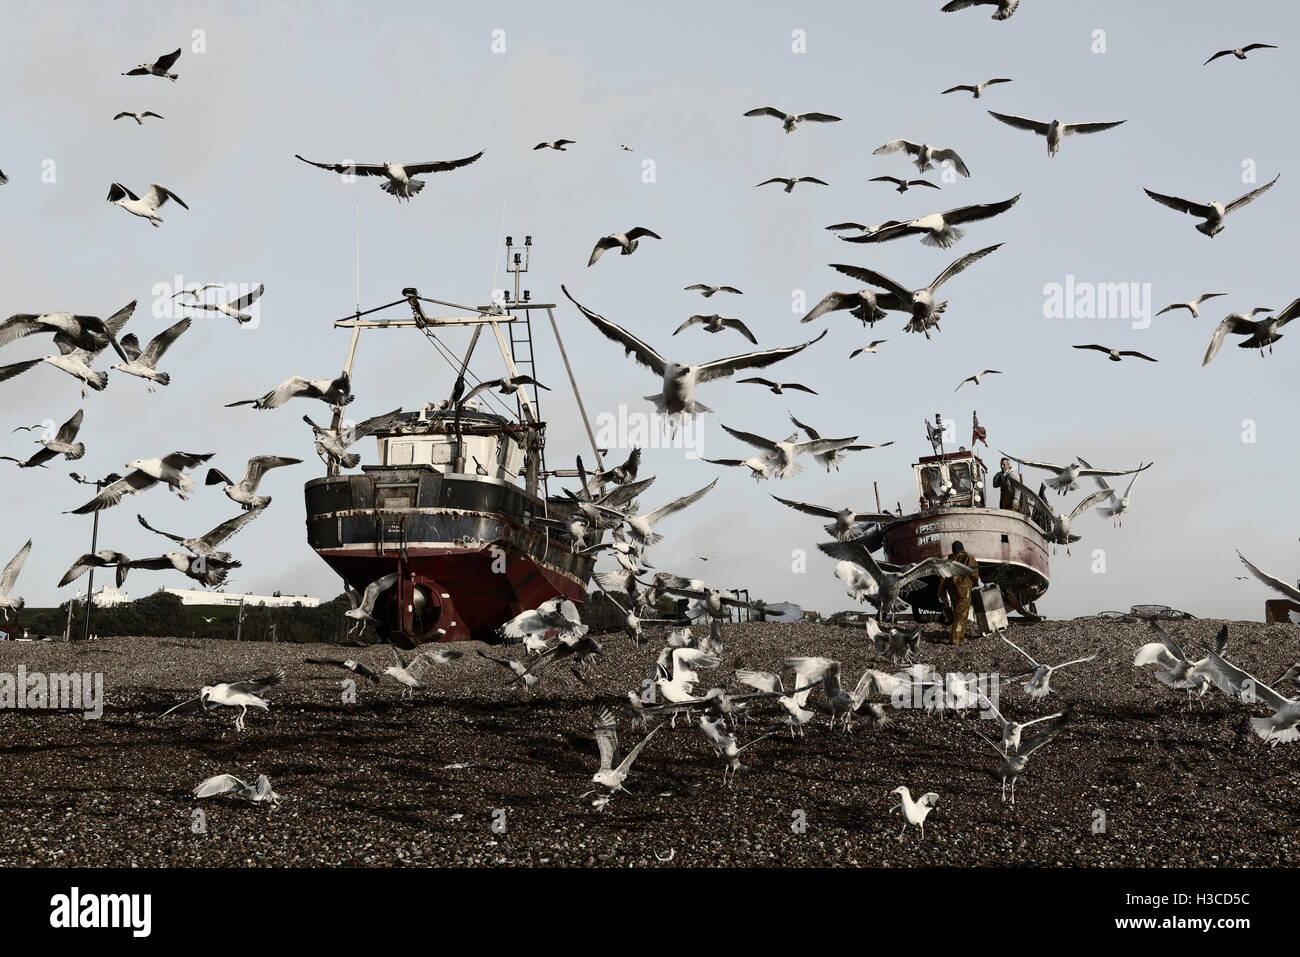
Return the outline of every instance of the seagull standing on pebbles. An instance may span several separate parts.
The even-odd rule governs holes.
[[[904,820],[904,824],[898,836],[898,842],[903,842],[906,828],[909,824],[919,826],[922,841],[924,837],[924,821],[930,812],[938,804],[939,794],[932,792],[927,792],[914,801],[907,786],[900,786],[894,789],[891,793],[899,796],[899,803],[890,808],[890,813],[901,810]]]
[[[198,696],[181,703],[161,714],[159,718],[175,713],[204,713],[221,706],[236,707],[241,709],[234,728],[238,731],[245,730],[245,716],[250,707],[266,711],[270,706],[260,695],[284,682],[286,676],[282,668],[273,673],[262,678],[213,685],[203,687]]]

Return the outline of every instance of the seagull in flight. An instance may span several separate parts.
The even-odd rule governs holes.
[[[1051,692],[1050,681],[1052,674],[1056,671],[1072,665],[1089,662],[1097,658],[1099,652],[1095,652],[1090,656],[1070,660],[1057,665],[1047,665],[1039,662],[1029,654],[1007,638],[1004,633],[999,632],[999,637],[1028,660],[1033,667],[1033,671],[1015,676],[1015,678],[1026,677],[1030,678],[1021,686],[1032,699],[1037,700],[1047,696]]]
[[[980,385],[982,377],[991,374],[1002,374],[1000,370],[987,369],[967,377],[961,381],[954,391],[958,391],[966,382],[973,382],[976,386]]]
[[[245,511],[267,506],[272,502],[270,497],[256,495],[256,490],[266,472],[275,468],[299,464],[302,460],[288,457],[269,455],[260,455],[249,459],[242,479],[237,484],[219,469],[211,468],[206,476],[205,485],[224,484],[223,490],[228,498],[240,505]]]
[[[930,327],[939,332],[938,322],[947,305],[946,301],[935,303],[935,293],[944,283],[1000,247],[1000,243],[961,256],[942,270],[929,285],[912,291],[881,273],[868,268],[839,264],[831,264],[834,269],[857,280],[875,285],[887,290],[891,295],[891,302],[884,308],[897,308],[901,305],[903,311],[911,311],[912,318],[905,326],[905,331],[923,333],[927,339],[931,338]]]
[[[773,394],[782,395],[787,390],[799,391],[814,395],[819,394],[814,390],[797,382],[778,382],[761,377],[751,377],[738,380],[742,384],[756,384],[768,388]]]
[[[560,140],[539,143],[532,149],[535,151],[545,149],[549,149],[557,151],[566,151],[566,145],[574,145],[576,141],[565,139],[558,139]]]
[[[334,164],[313,162],[298,154],[294,156],[307,164],[341,174],[356,176],[381,176],[387,179],[380,187],[399,201],[409,200],[424,188],[425,182],[414,177],[420,174],[448,171],[472,164],[484,155],[484,150],[474,155],[449,161],[435,161],[403,164],[388,162],[377,164]]]
[[[461,657],[462,652],[450,651],[422,652],[414,656],[409,663],[404,663],[396,648],[389,645],[395,663],[384,669],[384,674],[393,678],[403,685],[402,698],[414,698],[414,692],[418,690],[428,690],[423,681],[424,676],[433,666],[451,661]]]
[[[336,378],[311,380],[296,376],[291,378],[258,399],[242,400],[225,405],[228,408],[249,405],[256,409],[274,409],[284,405],[291,400],[298,397],[319,399],[331,406],[345,406],[355,399],[350,392],[350,376],[346,371]]]
[[[802,455],[838,451],[854,443],[859,436],[837,439],[816,439],[799,443],[797,433],[784,440],[773,440],[753,433],[732,429],[724,424],[722,428],[730,435],[762,451],[761,459],[766,465],[769,476],[784,479],[790,478],[801,473],[804,467],[795,460]]]
[[[994,775],[1001,779],[1002,793],[1002,800],[1006,802],[1008,781],[1010,785],[1010,802],[1014,807],[1016,781],[1023,772],[1031,755],[1051,741],[1064,728],[1064,719],[1023,741],[1015,748],[1006,753],[981,731],[975,730],[998,754],[1001,760],[1000,765]]]
[[[954,12],[981,5],[997,7],[990,18],[997,21],[1003,21],[1008,19],[1014,14],[1021,0],[950,0],[940,8],[942,12]]]
[[[459,405],[464,404],[481,392],[491,389],[504,396],[512,396],[525,386],[532,385],[549,392],[549,388],[542,384],[529,375],[519,375],[517,376],[507,376],[497,379],[481,382],[475,386],[456,403]]]
[[[136,309],[137,301],[133,300],[106,320],[94,316],[78,315],[64,312],[40,314],[14,314],[0,324],[0,346],[31,335],[53,333],[54,342],[65,355],[75,350],[82,350],[96,355],[110,345],[125,362],[130,360],[117,336]]]
[[[904,821],[904,825],[898,836],[898,842],[903,842],[906,828],[909,824],[919,826],[922,841],[924,836],[924,820],[937,804],[940,796],[934,792],[927,792],[918,799],[913,799],[908,788],[904,786],[900,786],[894,789],[891,793],[899,796],[899,803],[890,808],[890,813],[901,810]]]
[[[500,626],[500,633],[507,638],[523,638],[539,634],[544,635],[553,631],[565,635],[580,635],[586,633],[587,627],[581,621],[577,607],[570,599],[558,597],[541,604],[536,609],[526,610]]]
[[[9,562],[0,574],[0,610],[3,614],[6,621],[9,617],[9,610],[20,611],[25,605],[24,599],[13,595],[16,580],[22,569],[31,551],[32,542],[30,538],[26,543]]]
[[[1028,467],[1037,468],[1055,473],[1045,484],[1063,494],[1078,489],[1078,478],[1099,475],[1110,477],[1133,474],[1151,468],[1152,462],[1133,470],[1104,470],[1094,469],[1076,458],[1076,461],[1064,466],[1047,463],[1021,459],[1002,452],[1001,454],[1012,460]]]
[[[1225,660],[1213,650],[1209,655],[1211,680],[1225,693],[1239,697],[1251,704],[1262,704],[1275,713],[1267,717],[1252,717],[1249,722],[1255,734],[1271,747],[1300,740],[1300,698],[1287,698],[1267,684]]]
[[[161,56],[152,63],[142,63],[120,75],[126,76],[151,75],[166,78],[174,82],[178,78],[178,74],[169,72],[183,51],[179,47],[175,52]]]
[[[1159,311],[1155,314],[1158,316],[1177,309],[1183,308],[1188,310],[1194,318],[1200,318],[1199,304],[1207,300],[1225,295],[1224,293],[1203,293],[1198,297],[1187,302],[1170,304]]]
[[[652,545],[662,540],[663,536],[653,531],[654,527],[661,521],[693,504],[714,488],[717,481],[716,477],[713,482],[696,491],[669,502],[647,513],[636,513],[620,511],[603,505],[597,505],[599,511],[625,524],[629,534],[634,541],[643,546]]]
[[[1141,352],[1129,350],[1121,350],[1098,344],[1082,344],[1071,346],[1076,349],[1098,351],[1106,354],[1111,361],[1120,362],[1123,357],[1131,357],[1143,359],[1147,361],[1156,362],[1157,360]]]
[[[61,454],[69,461],[78,460],[85,455],[85,445],[80,442],[74,442],[83,420],[84,410],[78,410],[72,417],[62,424],[53,437],[48,439],[43,437],[35,441],[44,447],[25,461],[8,456],[0,456],[0,460],[14,461],[20,468],[45,467],[45,463]]]
[[[601,237],[595,245],[588,263],[588,267],[592,266],[603,254],[607,250],[620,247],[621,255],[630,255],[638,248],[640,239],[646,237],[662,240],[662,236],[647,228],[638,226],[621,233],[614,233]]]
[[[1219,323],[1207,348],[1202,365],[1207,365],[1216,355],[1228,334],[1243,335],[1248,338],[1236,344],[1242,348],[1259,348],[1261,357],[1265,355],[1265,347],[1271,354],[1273,343],[1283,337],[1278,330],[1300,314],[1300,297],[1275,315],[1255,320],[1233,313]],[[1250,315],[1262,310],[1256,309]]]
[[[725,358],[698,365],[694,365],[667,360],[650,346],[629,332],[578,303],[562,284],[562,291],[602,334],[621,345],[639,363],[662,377],[662,388],[659,394],[647,396],[659,412],[679,417],[713,411],[694,399],[695,387],[699,384],[730,376],[740,369],[764,367],[796,354],[819,340],[821,336],[802,345],[772,349]]]
[[[841,117],[819,112],[810,112],[799,114],[790,114],[770,106],[749,110],[742,116],[749,117],[768,116],[780,119],[785,132],[789,134],[793,132],[798,124],[804,122],[828,123],[841,121]]]
[[[1082,536],[1071,534],[1071,524],[1089,508],[1109,498],[1114,493],[1108,489],[1100,489],[1083,498],[1068,514],[1052,512],[1052,526],[1047,535],[1049,541],[1056,545],[1066,545],[1069,555],[1069,545],[1079,540]]]
[[[194,492],[196,487],[192,479],[183,470],[195,467],[211,458],[214,453],[198,454],[177,451],[162,458],[136,460],[126,464],[125,468],[132,470],[124,477],[116,480],[103,488],[89,501],[70,513],[75,514],[85,514],[118,505],[125,494],[135,495],[161,482],[165,482],[182,500],[188,500],[188,493]]]
[[[992,78],[980,83],[972,85],[968,84],[959,84],[943,91],[941,95],[949,94],[957,92],[969,92],[973,94],[973,98],[977,100],[982,98],[983,92],[990,85],[1013,82],[1008,78]]]
[[[970,177],[969,168],[953,148],[935,147],[927,143],[919,144],[900,138],[890,141],[873,151],[873,155],[887,155],[902,151],[914,157],[918,171],[923,173],[934,168],[936,164],[950,163],[957,172],[966,177]]]
[[[977,697],[979,706],[991,713],[1001,726],[1001,752],[1005,756],[1017,750],[1020,746],[1023,729],[1038,723],[1055,719],[1067,717],[1065,711],[1055,713],[1023,722],[1017,722],[1006,719],[987,696],[981,694]]]
[[[282,684],[286,677],[283,668],[271,674],[260,678],[201,687],[199,695],[175,706],[160,714],[159,718],[175,713],[188,714],[208,712],[222,706],[237,707],[242,710],[234,723],[237,731],[245,730],[245,717],[250,707],[269,711],[268,703],[259,695]]]
[[[795,510],[806,514],[833,519],[832,523],[825,526],[825,531],[842,543],[858,537],[862,534],[862,522],[875,523],[892,521],[895,516],[871,512],[862,512],[846,507],[840,509],[789,500],[773,495],[775,500]]]
[[[854,358],[860,354],[866,353],[869,354],[878,354],[880,345],[888,341],[886,340],[874,340],[866,346],[856,349],[850,353],[850,358]],[[989,371],[996,371],[994,370],[986,370]]]
[[[1118,495],[1105,478],[1099,475],[1093,477],[1099,488],[1107,492],[1107,496],[1111,501],[1101,505],[1097,510],[1100,515],[1112,518],[1116,525],[1122,526],[1122,516],[1129,508],[1132,489],[1140,472],[1134,473],[1125,491],[1122,496]]]
[[[1132,666],[1139,667],[1155,664],[1161,668],[1155,674],[1155,678],[1170,689],[1186,689],[1189,709],[1193,693],[1198,693],[1202,700],[1212,682],[1212,669],[1208,655],[1196,661],[1190,660],[1178,642],[1153,619],[1150,623],[1158,639],[1143,645],[1136,651]],[[1221,655],[1227,646],[1229,635],[1226,625],[1221,628],[1215,643],[1215,653]]]
[[[1293,601],[1300,603],[1300,587],[1296,587],[1278,578],[1263,571],[1249,561],[1238,551],[1238,557],[1254,577],[1279,593]]]
[[[887,182],[895,185],[898,193],[904,193],[913,187],[918,187],[922,186],[935,189],[941,189],[938,185],[924,179],[907,179],[886,175],[869,178],[868,182]]]
[[[709,298],[719,292],[725,292],[735,294],[743,294],[741,290],[733,286],[727,285],[712,285],[701,283],[697,283],[683,288],[687,291],[700,291],[703,297]]]
[[[305,414],[302,420],[312,428],[315,439],[315,448],[318,455],[338,463],[342,468],[351,469],[360,463],[361,455],[346,451],[350,446],[361,439],[375,433],[384,431],[392,427],[401,413],[400,408],[389,413],[377,416],[349,425],[346,420],[336,429],[317,425]]]
[[[779,183],[784,185],[784,193],[792,193],[796,184],[806,182],[829,186],[830,184],[818,178],[809,176],[801,176],[792,178],[782,177],[774,177],[756,184],[755,188],[770,184]]]
[[[138,125],[143,125],[143,119],[147,117],[157,118],[161,120],[165,118],[154,112],[147,110],[143,112],[133,112],[127,111],[119,112],[113,117],[114,121],[127,117],[135,119]]]
[[[614,715],[607,705],[598,704],[593,707],[592,720],[593,730],[600,756],[600,766],[591,779],[592,783],[598,786],[596,790],[605,790],[593,802],[593,806],[602,810],[617,792],[631,793],[624,786],[627,775],[640,753],[663,725],[656,726],[620,761],[619,745]],[[596,791],[588,791],[579,796],[579,800]]]
[[[874,326],[875,322],[885,318],[885,309],[889,308],[906,311],[903,303],[895,299],[892,294],[882,293],[866,288],[853,292],[845,292],[833,291],[817,303],[799,322],[806,323],[832,311],[848,310],[866,326]]]
[[[368,680],[373,684],[377,684],[381,682],[382,675],[363,663],[353,659],[339,660],[328,659],[306,658],[304,663],[333,666],[346,669]],[[204,619],[209,622],[215,619]]]
[[[260,298],[264,291],[264,285],[260,284],[255,288],[244,295],[227,303],[209,303],[198,300],[196,295],[196,301],[180,304],[185,308],[208,311],[216,311],[235,319],[241,326],[251,321],[253,317],[245,311]]]
[[[1205,220],[1195,225],[1195,229],[1208,237],[1212,238],[1224,229],[1224,220],[1226,215],[1243,207],[1271,188],[1280,176],[1278,173],[1270,182],[1249,192],[1226,204],[1215,200],[1202,204],[1170,195],[1162,194],[1144,188],[1144,192],[1152,199],[1164,206]]]
[[[1064,137],[1076,134],[1090,134],[1108,130],[1123,124],[1127,120],[1104,122],[1065,123],[1057,118],[1049,122],[1044,122],[1017,116],[988,111],[995,118],[1001,122],[1014,128],[1032,132],[1046,137],[1049,157],[1054,157],[1059,151],[1061,142]]]
[[[1222,50],[1217,52],[1204,62],[1203,66],[1208,64],[1219,58],[1230,55],[1235,57],[1240,60],[1245,60],[1249,51],[1260,49],[1274,49],[1279,48],[1275,45],[1263,43],[1252,43],[1240,48]]]
[[[841,449],[832,449],[824,452],[814,453],[814,459],[825,468],[829,475],[832,468],[838,469],[839,463],[844,459],[847,452],[868,450],[885,447],[894,444],[892,440],[878,445],[864,444],[858,444],[846,446]],[[818,440],[822,437],[817,430],[800,421],[791,414],[790,419],[795,426],[805,432],[811,440]]]
[[[345,594],[351,607],[343,613],[357,624],[349,626],[348,635],[359,634],[363,631],[368,623],[382,624],[375,614],[376,606],[379,597],[391,589],[397,582],[400,576],[400,572],[392,572],[375,579],[367,584],[363,592],[358,592],[348,581],[344,581]]]
[[[895,572],[887,571],[879,565],[869,549],[857,541],[820,543],[817,547],[830,557],[849,562],[860,567],[865,575],[867,588],[860,597],[865,597],[878,607],[878,618],[893,614],[895,605],[902,595],[923,584],[922,579],[933,576],[944,578],[964,577],[977,578],[977,572],[968,566],[948,559],[932,557]]]
[[[265,511],[265,505],[245,512],[222,523],[201,536],[194,538],[186,538],[159,530],[151,526],[141,515],[137,515],[138,523],[146,529],[182,545],[195,555],[217,561],[230,562],[232,558],[230,552],[220,551],[218,547]]]
[[[112,365],[111,369],[142,378],[148,382],[147,391],[154,392],[154,385],[167,386],[170,381],[170,373],[157,371],[157,364],[175,341],[190,327],[192,320],[187,317],[172,325],[153,338],[142,351],[134,334],[129,334],[122,339],[122,346],[127,355],[128,361]]]
[[[107,201],[122,208],[133,215],[148,219],[154,227],[159,227],[164,220],[157,215],[157,211],[170,199],[188,211],[188,205],[178,196],[168,188],[159,184],[151,184],[148,192],[141,198],[120,183],[112,183],[107,197]]]
[[[994,203],[967,206],[930,214],[910,221],[902,222],[857,236],[840,236],[841,241],[856,243],[880,243],[908,236],[919,235],[923,245],[947,249],[964,237],[967,231],[958,227],[959,224],[985,220],[1005,212],[1017,203],[1020,193],[1007,200]]]
[[[724,317],[717,313],[710,315],[697,314],[691,316],[674,331],[672,335],[676,335],[694,325],[702,325],[705,331],[714,334],[719,333],[729,328],[737,330],[753,344],[757,345],[757,340],[752,332],[743,321],[737,318]]]

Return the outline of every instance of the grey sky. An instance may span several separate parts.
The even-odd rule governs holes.
[[[678,359],[707,360],[748,350],[738,334],[669,333],[692,312],[720,310],[744,319],[765,347],[828,338],[770,371],[822,393],[781,397],[726,381],[703,387],[705,455],[748,456],[717,424],[784,438],[788,409],[823,432],[897,445],[851,456],[829,479],[813,462],[795,480],[761,482],[662,450],[646,452],[647,507],[722,477],[710,497],[666,523],[653,563],[825,612],[851,605],[819,552],[820,525],[767,497],[870,508],[874,479],[885,503],[915,507],[911,462],[927,449],[920,420],[944,412],[965,444],[973,405],[988,430],[992,468],[998,452],[1127,468],[1149,459],[1122,529],[1092,514],[1076,525],[1085,540],[1053,560],[1053,587],[1039,608],[1059,617],[1159,600],[1204,616],[1259,617],[1266,590],[1242,575],[1233,547],[1284,579],[1297,575],[1294,420],[1299,343],[1284,339],[1268,360],[1229,344],[1207,369],[1199,364],[1214,325],[1229,309],[1285,305],[1298,295],[1291,230],[1300,183],[1285,161],[1300,152],[1295,124],[1277,121],[1281,91],[1295,88],[1293,4],[1026,0],[1010,22],[994,23],[982,10],[941,15],[938,0],[814,4],[495,5],[291,3],[23,5],[5,17],[7,102],[0,141],[0,227],[8,238],[2,313],[67,310],[107,315],[134,297],[141,303],[129,329],[145,340],[173,321],[152,314],[158,283],[266,283],[259,328],[241,331],[226,317],[198,319],[165,360],[173,385],[148,396],[143,381],[111,372],[108,390],[85,400],[84,461],[0,474],[0,562],[32,535],[36,544],[17,591],[38,606],[71,596],[53,584],[89,542],[89,518],[59,514],[89,497],[65,473],[101,474],[176,449],[218,453],[212,463],[233,474],[251,454],[298,455],[305,464],[271,473],[262,489],[276,504],[230,544],[244,564],[229,588],[337,594],[339,582],[305,545],[301,483],[320,472],[302,414],[328,414],[318,402],[263,413],[221,406],[262,393],[291,375],[334,376],[348,340],[329,323],[354,308],[354,224],[360,199],[362,306],[392,301],[407,284],[444,299],[483,302],[492,289],[504,203],[506,232],[534,235],[533,297],[562,303],[558,313],[589,411],[645,411],[656,379],[589,327],[559,288]],[[956,256],[999,241],[1006,245],[945,287],[950,308],[934,341],[903,333],[898,313],[868,331],[844,313],[801,327],[791,301],[855,286],[826,263],[861,263],[919,287]],[[448,395],[448,367],[414,331],[363,338],[350,413],[360,417]],[[1151,283],[1153,309],[1209,291],[1229,292],[1195,320],[1180,311],[1138,331],[1125,319],[1044,319],[1044,284],[1077,281]],[[143,558],[169,544],[136,525],[136,512],[166,530],[196,535],[235,513],[219,489],[203,489],[187,504],[157,488],[103,514],[99,544]],[[908,239],[870,247],[842,243],[822,227],[845,219],[874,223],[1019,194],[1020,204],[944,252]],[[428,177],[425,192],[401,206],[369,179],[351,185],[293,159],[375,162],[457,158],[485,149],[473,167]],[[80,402],[76,381],[44,366],[0,385],[4,427],[70,416]],[[894,136],[956,147],[973,177],[900,196],[868,176],[916,172],[903,157],[870,154]],[[1202,200],[1240,196],[1245,160],[1278,185],[1207,240],[1190,219],[1147,200],[1141,187]],[[586,447],[550,338],[538,337],[552,468]],[[1050,161],[1043,139],[996,123],[986,108],[1046,120],[1129,120],[1114,131],[1070,138]],[[159,181],[191,205],[164,207],[158,230],[103,201],[113,180],[140,192]],[[584,265],[597,236],[639,224],[660,232],[633,254]],[[835,113],[845,121],[783,133],[777,120],[740,116],[760,105]],[[118,74],[182,45],[178,82]],[[1143,350],[1161,361],[1116,363],[1069,347],[1087,341]],[[185,582],[178,576],[135,571],[127,586],[134,595]],[[737,284],[746,295],[705,300],[681,288],[695,281]],[[1256,40],[1282,46],[1201,66],[1210,53]],[[829,181],[787,194],[757,181],[803,174]],[[50,352],[46,338],[5,346],[2,363]],[[1006,75],[978,101],[940,89]],[[958,380],[988,366],[1006,372],[952,394]],[[31,454],[28,433],[2,437],[4,454]],[[148,109],[167,117],[139,127],[113,113]],[[530,148],[561,136],[578,141],[564,154]],[[879,355],[846,357],[871,338],[888,339]],[[790,574],[794,548],[809,550],[807,574]],[[807,54],[791,53],[793,30],[806,30]],[[1095,548],[1105,549],[1107,574],[1090,571]],[[205,30],[206,54],[191,51],[192,31]],[[505,30],[506,53],[491,52],[493,30]],[[1257,442],[1242,442],[1244,419],[1256,421]],[[1093,53],[1094,30],[1105,30],[1106,53]]]

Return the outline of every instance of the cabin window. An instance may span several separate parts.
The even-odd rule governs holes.
[[[388,452],[388,465],[411,465],[413,460],[414,443],[409,441],[390,442]]]

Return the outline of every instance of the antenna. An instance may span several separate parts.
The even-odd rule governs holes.
[[[360,312],[360,226],[359,209],[359,196],[355,197],[356,204],[355,221],[356,222],[355,231],[356,281],[356,311],[359,318]]]

